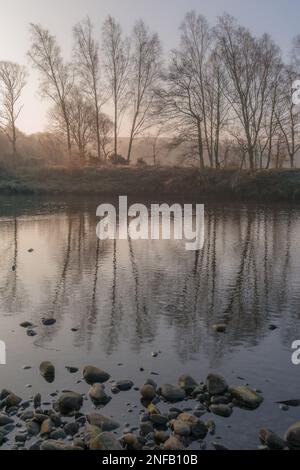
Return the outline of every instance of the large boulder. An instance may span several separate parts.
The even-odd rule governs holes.
[[[95,383],[103,383],[109,380],[110,376],[108,373],[103,370],[93,366],[86,366],[83,370],[83,377],[85,380],[89,385],[93,385]]]

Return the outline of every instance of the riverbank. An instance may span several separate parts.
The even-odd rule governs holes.
[[[16,194],[20,193],[39,194],[55,193],[60,194],[94,194],[114,196],[120,195],[137,196],[146,198],[169,197],[197,198],[201,197],[210,199],[219,198],[225,198],[229,200],[248,201],[300,201],[300,170],[296,169],[266,170],[257,172],[230,170],[218,170],[172,167],[155,168],[151,167],[140,168],[136,167],[104,168],[78,168],[68,169],[60,167],[53,168],[20,168],[14,171],[5,169],[0,170],[0,194]]]

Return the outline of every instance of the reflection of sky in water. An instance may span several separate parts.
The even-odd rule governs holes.
[[[26,381],[49,392],[36,371],[28,372],[26,377],[21,365],[28,363],[33,366],[45,359],[51,359],[57,365],[61,365],[54,388],[70,387],[78,377],[65,376],[64,365],[84,366],[88,362],[106,369],[116,378],[134,378],[139,386],[143,377],[138,369],[143,365],[146,374],[154,371],[164,377],[156,380],[174,382],[180,373],[188,371],[200,380],[211,369],[223,372],[229,380],[238,381],[237,376],[241,376],[255,387],[261,388],[271,400],[300,398],[300,390],[296,389],[296,368],[290,362],[292,340],[300,339],[299,324],[299,233],[300,221],[298,208],[218,206],[206,206],[204,249],[199,253],[185,251],[183,241],[97,241],[95,230],[97,220],[94,215],[97,204],[92,204],[90,210],[75,210],[41,211],[40,215],[31,216],[28,212],[20,210],[16,219],[7,210],[0,223],[0,338],[7,342],[8,365],[0,369],[3,385],[24,393]],[[266,424],[273,423],[281,433],[294,418],[294,410],[284,413],[270,403],[265,403],[260,412],[246,413],[248,426],[254,427],[246,432],[248,445],[257,445],[257,418]],[[18,324],[26,319],[37,325],[38,336],[30,339]],[[211,327],[218,319],[227,324],[227,334],[217,336]],[[233,446],[242,447],[242,436],[237,436],[227,429],[226,434]],[[41,326],[41,318],[53,315],[58,321],[52,328]],[[273,333],[267,328],[274,322],[281,327]],[[236,411],[232,420],[238,420],[246,412]],[[157,360],[151,357],[152,350],[161,350]],[[73,327],[79,328],[77,332],[70,332]],[[34,248],[34,253],[28,253],[28,248]],[[17,270],[10,269],[14,263]]]

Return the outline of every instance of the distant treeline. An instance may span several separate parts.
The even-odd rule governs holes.
[[[5,137],[0,143],[0,154],[29,155],[53,163],[69,161],[123,164],[129,164],[134,160],[142,164],[151,162],[155,166],[166,161],[167,156],[171,154],[178,161],[192,163],[198,167],[223,168],[232,167],[256,169],[280,168],[287,165],[294,167],[297,153],[300,149],[300,106],[293,103],[292,97],[296,80],[300,78],[300,35],[294,38],[288,62],[284,61],[280,49],[267,33],[258,38],[227,14],[220,17],[215,25],[211,26],[204,17],[192,11],[186,14],[180,27],[180,40],[178,48],[163,56],[159,35],[149,29],[142,20],[136,22],[129,38],[125,36],[121,26],[110,15],[102,24],[102,34],[97,37],[91,21],[88,17],[73,27],[73,56],[65,59],[55,36],[41,25],[30,24],[31,35],[28,55],[32,67],[37,70],[40,78],[40,96],[52,103],[49,113],[49,132],[31,136],[30,144],[33,150],[29,151],[29,139],[17,130],[17,121],[22,109],[22,92],[29,78],[29,71],[23,66],[10,62],[0,62],[0,128]],[[125,119],[129,126],[129,135],[124,146],[120,137],[120,128]],[[139,159],[133,157],[133,149],[142,143]],[[147,156],[142,152],[147,147]]]

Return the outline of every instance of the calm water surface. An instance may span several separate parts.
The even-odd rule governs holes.
[[[88,387],[85,383],[76,384],[82,373],[69,374],[64,366],[96,365],[108,371],[114,379],[131,378],[138,387],[150,376],[159,383],[176,383],[179,374],[189,373],[200,381],[211,371],[222,373],[232,385],[248,383],[263,392],[266,401],[254,412],[236,409],[229,419],[212,416],[217,424],[216,435],[207,440],[221,438],[220,442],[233,449],[257,448],[259,427],[266,426],[282,435],[289,425],[300,419],[300,408],[291,408],[285,412],[280,410],[275,401],[300,398],[300,368],[291,364],[291,343],[300,337],[300,207],[221,204],[212,203],[205,206],[205,245],[201,252],[187,252],[182,241],[97,241],[95,230],[97,222],[95,211],[101,200],[51,201],[9,197],[0,199],[0,338],[7,343],[7,366],[0,366],[0,388],[10,388],[25,399],[39,391],[46,402],[51,392],[65,388],[87,393]],[[140,406],[138,392],[132,391],[116,395],[103,411],[125,424],[137,425]],[[56,380],[48,385],[39,374],[38,367],[41,360],[50,360],[56,365]],[[27,320],[37,325],[37,336],[30,338],[19,324]],[[215,334],[212,327],[218,320],[227,323],[226,334]],[[46,327],[40,323],[44,317],[54,317],[57,321],[54,326]],[[274,332],[268,328],[271,323],[279,326]],[[160,351],[158,357],[152,358],[151,351]],[[31,370],[23,370],[24,365],[32,366]],[[85,410],[92,409],[87,400]],[[179,406],[189,406],[188,402]]]

